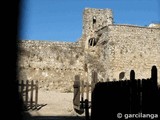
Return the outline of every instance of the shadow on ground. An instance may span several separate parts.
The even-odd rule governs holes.
[[[31,109],[30,106],[27,106],[23,105],[23,111],[34,110],[39,110],[43,107],[47,105],[48,104],[38,104],[37,106],[33,106]]]

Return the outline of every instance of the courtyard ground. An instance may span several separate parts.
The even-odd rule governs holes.
[[[53,91],[39,90],[38,93],[38,105],[40,106],[39,109],[35,110],[31,110],[25,111],[24,118],[26,120],[84,120],[84,114],[80,115],[79,115],[74,111],[73,106],[73,101],[72,103],[73,97],[73,93],[64,93]]]

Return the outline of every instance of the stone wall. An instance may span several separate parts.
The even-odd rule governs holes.
[[[18,67],[19,73],[19,79],[22,80],[38,80],[40,88],[48,89],[52,89],[64,92],[73,90],[73,86],[74,76],[78,74],[82,76],[81,77],[83,80],[85,78],[84,73],[84,52],[80,45],[77,43],[54,42],[52,42],[27,40],[23,40],[19,42],[19,54],[18,52],[19,58],[19,64],[18,62],[19,68]]]
[[[107,31],[103,32],[100,39],[101,43],[105,43],[103,46],[102,55],[102,59],[105,64],[106,68],[106,76],[109,80],[113,80],[113,79],[117,80],[122,79],[129,79],[129,74],[131,70],[135,70],[136,76],[136,78],[142,79],[143,78],[150,78],[151,71],[151,67],[154,65],[158,66],[157,67],[159,71],[160,69],[160,29],[144,27],[133,26],[127,25],[109,25]],[[160,79],[160,70],[158,73]],[[123,75],[120,76],[120,73],[123,73]]]

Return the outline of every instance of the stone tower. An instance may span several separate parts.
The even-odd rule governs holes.
[[[96,31],[103,28],[103,27],[113,24],[113,19],[112,10],[110,9],[101,9],[89,8],[85,8],[84,12],[83,13],[83,29],[82,34],[84,39],[83,40],[84,44],[85,42],[85,47],[91,46],[95,46],[97,42],[97,36]]]
[[[93,33],[94,35],[94,32],[108,25],[113,24],[113,20],[112,11],[109,9],[97,9],[91,8],[87,8],[84,10],[83,17],[83,35],[84,33],[87,37],[89,35],[90,37]]]

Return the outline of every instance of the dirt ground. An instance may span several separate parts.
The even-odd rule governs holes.
[[[38,93],[38,101],[39,109],[35,110],[29,110],[25,112],[24,119],[27,120],[84,120],[84,114],[80,115],[75,112],[73,108],[73,101],[72,103],[73,97],[73,93],[62,93],[53,91],[39,90]]]

